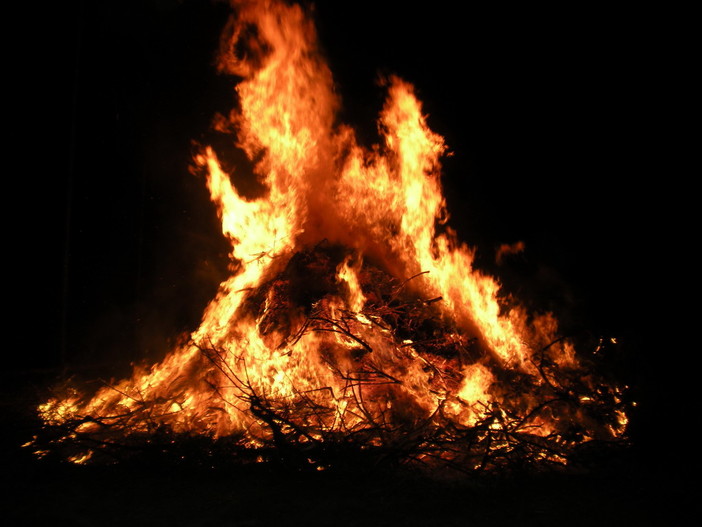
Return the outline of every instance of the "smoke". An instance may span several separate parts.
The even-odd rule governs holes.
[[[519,241],[511,244],[501,244],[496,251],[495,260],[498,265],[502,265],[506,257],[516,255],[524,252],[525,248],[525,244],[523,241]]]

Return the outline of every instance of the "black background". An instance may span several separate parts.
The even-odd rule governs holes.
[[[380,75],[395,73],[416,86],[433,130],[444,136],[453,155],[445,160],[444,179],[452,225],[478,252],[478,262],[535,306],[555,309],[567,329],[584,328],[625,341],[632,358],[627,374],[649,403],[657,399],[650,378],[661,338],[652,313],[658,288],[659,247],[668,243],[659,223],[660,180],[666,178],[661,162],[660,123],[666,110],[658,103],[667,57],[662,41],[665,21],[639,7],[576,5],[568,7],[476,6],[437,1],[420,9],[405,2],[349,2],[321,1],[315,11],[320,39],[343,101],[342,119],[356,126],[362,138],[371,143],[384,95],[376,81]],[[229,9],[225,3],[189,0],[147,0],[139,2],[77,2],[70,6],[40,6],[21,20],[28,26],[16,47],[29,49],[14,68],[18,100],[28,100],[27,115],[15,136],[22,148],[22,164],[6,197],[14,224],[31,225],[10,238],[22,301],[17,303],[19,343],[9,362],[17,370],[115,363],[115,372],[131,361],[158,360],[182,332],[196,328],[202,310],[226,274],[227,249],[202,179],[189,173],[194,140],[207,140],[213,113],[232,107],[234,79],[215,74],[214,59]],[[492,263],[497,245],[524,240],[527,251],[499,270]]]
[[[5,153],[3,189],[6,336],[0,394],[6,508],[27,523],[60,524],[93,517],[96,523],[134,521],[205,524],[264,516],[307,519],[316,511],[354,510],[361,523],[392,515],[396,524],[435,523],[443,511],[447,525],[470,521],[493,525],[501,518],[545,525],[671,522],[676,513],[685,514],[696,447],[696,314],[696,173],[684,165],[693,120],[687,95],[695,64],[686,54],[693,34],[684,22],[690,14],[615,2],[534,6],[438,1],[417,8],[404,1],[319,0],[315,13],[321,43],[343,100],[342,120],[354,125],[365,142],[372,143],[384,92],[375,84],[378,76],[394,73],[415,84],[432,128],[445,137],[453,155],[445,160],[443,180],[453,226],[464,241],[477,248],[478,265],[495,274],[530,306],[553,309],[567,334],[584,328],[596,335],[617,337],[622,347],[615,365],[640,405],[632,415],[633,457],[606,457],[603,477],[545,480],[541,486],[518,478],[512,485],[471,489],[404,485],[401,480],[319,479],[316,488],[275,476],[222,473],[220,481],[208,471],[194,478],[176,466],[149,465],[79,471],[40,466],[23,444],[37,432],[35,408],[55,381],[75,372],[90,380],[127,375],[130,362],[155,361],[168,352],[177,336],[197,327],[201,312],[226,274],[228,249],[202,179],[189,173],[194,141],[211,141],[209,126],[216,111],[228,111],[233,101],[233,79],[215,74],[214,60],[228,5],[210,0],[156,0],[39,2],[4,7],[3,121]],[[523,240],[527,250],[500,267],[493,264],[496,247]]]

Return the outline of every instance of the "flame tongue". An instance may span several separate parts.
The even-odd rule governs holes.
[[[220,214],[224,234],[231,240],[235,271],[209,305],[188,344],[175,348],[163,362],[99,392],[84,404],[76,397],[51,400],[40,409],[47,422],[62,422],[85,414],[122,425],[126,432],[145,431],[154,419],[176,431],[219,435],[241,434],[249,444],[260,445],[290,431],[307,442],[321,441],[337,434],[351,434],[373,445],[387,440],[387,430],[416,430],[419,422],[442,430],[484,425],[487,435],[497,425],[541,437],[562,434],[577,421],[581,439],[596,435],[614,438],[624,425],[598,424],[559,400],[562,378],[549,377],[544,360],[569,372],[580,368],[570,343],[553,344],[558,326],[551,315],[530,316],[520,307],[505,310],[498,299],[499,283],[473,268],[473,253],[447,228],[435,229],[448,219],[439,179],[440,159],[446,148],[442,138],[429,129],[412,86],[394,76],[386,80],[387,98],[378,123],[384,144],[370,150],[360,147],[350,127],[336,124],[337,99],[331,74],[317,50],[314,26],[300,7],[279,2],[234,2],[236,13],[223,35],[219,69],[243,77],[236,88],[238,108],[214,121],[217,129],[236,134],[236,145],[253,161],[255,174],[268,189],[264,197],[249,201],[231,184],[243,175],[225,173],[213,148],[205,146],[194,160],[207,173],[207,185]],[[518,397],[511,388],[518,382],[522,390]]]

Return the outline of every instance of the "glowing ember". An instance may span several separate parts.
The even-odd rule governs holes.
[[[262,198],[247,200],[237,190],[238,173],[225,173],[213,148],[204,145],[194,161],[207,175],[207,184],[231,247],[234,274],[222,284],[188,343],[176,348],[161,362],[87,398],[77,392],[50,400],[38,409],[47,424],[73,424],[74,433],[139,435],[166,428],[174,432],[234,438],[245,447],[308,445],[311,458],[318,445],[348,443],[370,448],[415,444],[412,459],[458,463],[467,468],[492,466],[520,445],[521,455],[562,464],[570,448],[589,439],[614,439],[623,435],[627,417],[615,399],[619,389],[601,384],[581,363],[571,343],[557,338],[557,322],[551,314],[535,315],[501,299],[499,282],[473,268],[473,253],[446,225],[447,211],[439,179],[444,140],[429,129],[411,85],[393,76],[386,80],[387,98],[378,123],[384,144],[370,150],[360,147],[351,128],[336,123],[337,101],[330,72],[317,50],[315,30],[302,8],[279,2],[233,1],[235,12],[223,35],[219,70],[244,78],[236,85],[237,109],[214,120],[217,130],[236,133],[236,144],[255,165],[255,173],[268,190]],[[70,457],[77,464],[92,459],[89,451]],[[516,246],[503,249],[506,254],[524,249]]]

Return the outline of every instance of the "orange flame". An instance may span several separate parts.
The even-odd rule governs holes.
[[[412,86],[395,76],[386,80],[387,98],[378,122],[383,144],[369,150],[359,145],[351,128],[335,122],[339,104],[330,72],[317,49],[315,28],[301,7],[276,1],[233,1],[235,12],[222,38],[219,69],[243,78],[236,87],[237,109],[216,119],[216,128],[236,133],[236,145],[255,163],[254,172],[267,189],[266,195],[253,201],[242,196],[236,188],[238,173],[225,173],[213,148],[204,146],[194,162],[207,173],[207,185],[230,243],[236,272],[221,285],[187,344],[176,347],[161,363],[100,391],[86,401],[77,396],[50,400],[39,408],[46,422],[60,422],[86,415],[101,417],[105,421],[132,413],[149,403],[151,419],[178,432],[195,432],[219,436],[242,432],[252,445],[261,444],[270,434],[258,404],[263,397],[268,401],[310,401],[324,411],[298,416],[323,433],[354,430],[368,422],[402,422],[427,418],[441,411],[458,425],[473,426],[493,404],[517,404],[529,409],[540,404],[525,393],[522,402],[506,401],[508,390],[499,386],[499,376],[505,371],[529,377],[536,386],[549,381],[538,369],[536,354],[550,345],[549,356],[563,368],[580,368],[572,344],[564,341],[555,344],[558,326],[553,315],[530,315],[520,306],[507,310],[500,299],[500,283],[474,268],[474,254],[446,225],[448,216],[440,182],[441,156],[447,151],[443,138],[430,130]],[[480,362],[443,359],[422,354],[415,343],[399,335],[370,312],[361,274],[367,260],[400,279],[414,278],[405,284],[419,298],[442,298],[431,306],[456,331],[452,338],[459,343],[474,339],[484,353]],[[338,290],[316,301],[308,312],[291,305],[284,328],[269,323],[276,307],[276,287],[268,287],[254,311],[249,307],[251,292],[275,280],[299,250],[316,246],[322,239],[351,251],[335,269]],[[557,412],[535,414],[528,424],[544,437],[556,428]],[[149,421],[136,419],[128,423],[131,431],[147,431]],[[97,425],[86,422],[84,431]],[[623,426],[610,432],[621,434]]]

